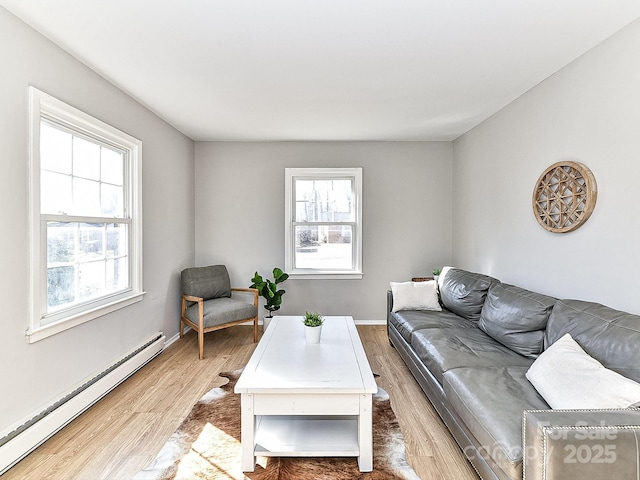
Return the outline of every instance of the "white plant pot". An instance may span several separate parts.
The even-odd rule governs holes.
[[[272,319],[272,317],[268,316],[264,316],[263,319],[263,332],[266,332],[267,328],[268,328],[270,323]]]
[[[321,333],[322,329],[322,326],[314,327],[305,326],[305,330],[306,342],[310,344],[316,344],[320,342]]]

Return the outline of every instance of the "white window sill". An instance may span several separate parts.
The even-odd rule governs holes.
[[[27,330],[26,336],[29,343],[34,343],[94,319],[138,302],[142,300],[145,292],[138,292],[119,299],[115,301],[75,315],[44,325],[40,327]]]
[[[342,272],[329,271],[325,272],[319,271],[315,271],[313,272],[305,273],[297,272],[289,273],[289,279],[311,279],[334,280],[358,280],[363,278],[363,272],[355,272],[351,271],[347,272]]]

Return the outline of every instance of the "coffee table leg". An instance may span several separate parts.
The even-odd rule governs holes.
[[[253,394],[241,394],[241,463],[243,472],[253,472],[255,468],[255,457],[254,453],[255,447],[255,418],[253,408]]]
[[[372,394],[360,395],[360,410],[358,418],[358,433],[359,451],[358,464],[360,472],[368,472],[373,470],[373,451],[372,428]]]

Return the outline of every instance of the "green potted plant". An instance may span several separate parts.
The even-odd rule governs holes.
[[[259,294],[265,299],[265,303],[264,307],[268,312],[263,319],[263,328],[266,330],[270,321],[273,316],[273,312],[281,308],[282,300],[282,296],[286,293],[284,289],[279,289],[278,285],[288,279],[289,275],[281,270],[281,269],[277,267],[273,269],[273,281],[267,278],[265,279],[256,271],[253,278],[251,279],[252,283],[249,287],[257,289]]]
[[[439,268],[434,268],[432,271],[433,277],[436,282],[438,282],[438,279],[441,272],[441,269]]]
[[[305,327],[305,335],[307,343],[319,343],[320,339],[322,326],[324,322],[323,317],[319,313],[313,312],[305,312],[303,320]]]

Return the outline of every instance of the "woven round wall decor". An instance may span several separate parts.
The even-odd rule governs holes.
[[[576,229],[586,222],[595,208],[597,196],[597,187],[595,178],[590,170],[580,162],[557,162],[545,170],[538,180],[534,189],[532,202],[534,214],[540,225],[547,230],[554,233],[565,233]]]

